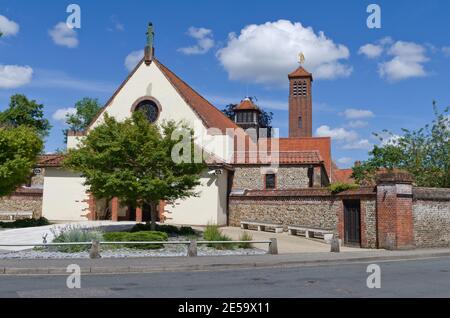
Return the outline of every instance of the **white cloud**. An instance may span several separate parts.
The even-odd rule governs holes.
[[[383,52],[383,48],[381,45],[367,44],[362,46],[361,46],[358,52],[359,54],[363,54],[364,55],[368,58],[372,59],[381,56],[382,52]]]
[[[316,135],[320,137],[326,137],[328,136],[335,140],[345,141],[350,142],[355,140],[358,139],[358,135],[355,131],[351,131],[347,130],[344,128],[333,128],[333,129],[326,125],[322,125],[316,129]]]
[[[29,87],[46,88],[57,88],[75,90],[87,92],[104,93],[109,93],[113,92],[116,87],[116,83],[112,83],[101,81],[94,80],[90,79],[88,80],[76,78],[73,77],[64,72],[52,70],[37,69],[33,80],[30,84]]]
[[[16,35],[19,31],[20,28],[18,24],[15,22],[2,15],[0,15],[0,32],[2,32],[4,37],[12,36]]]
[[[33,73],[33,69],[29,66],[7,65],[0,65],[0,88],[7,89],[16,88],[27,84],[31,81]]]
[[[346,109],[344,112],[344,116],[348,119],[355,119],[370,118],[374,117],[373,111],[360,109],[355,109],[349,108],[351,109]]]
[[[450,57],[450,47],[444,47],[443,46],[442,51],[446,57]]]
[[[362,139],[360,140],[346,144],[342,147],[342,149],[349,150],[368,150],[372,148],[372,144],[370,143],[368,139]]]
[[[393,146],[397,145],[399,140],[401,137],[400,135],[394,134],[383,133],[379,136],[383,139],[382,140],[380,143],[381,146],[391,145]]]
[[[217,52],[217,57],[227,72],[231,80],[238,80],[250,82],[284,84],[287,80],[287,74],[293,71],[298,66],[297,59],[299,52],[303,52],[306,58],[305,66],[313,75],[317,79],[331,79],[350,76],[353,68],[341,62],[347,60],[350,55],[348,48],[340,44],[336,44],[322,32],[315,33],[311,27],[305,27],[299,22],[293,23],[287,20],[280,20],[275,22],[268,22],[258,25],[248,25],[241,30],[239,35],[230,32],[226,46]]]
[[[187,34],[193,38],[197,41],[196,45],[180,48],[177,50],[187,55],[193,55],[204,54],[208,52],[215,44],[212,31],[209,29],[203,28],[189,27]]]
[[[359,140],[345,144],[342,148],[348,150],[368,150],[372,148],[372,144],[370,143],[368,139],[361,139]]]
[[[140,50],[134,51],[127,55],[127,56],[124,63],[126,68],[128,71],[132,71],[141,60],[144,56],[144,50],[142,49]]]
[[[342,157],[338,159],[337,158],[337,162],[340,164],[345,165],[349,164],[353,162],[353,159],[350,157]]]
[[[76,109],[71,107],[67,108],[62,108],[57,110],[53,113],[52,118],[56,121],[60,121],[65,123],[66,119],[68,115],[76,114]]]
[[[358,128],[362,128],[367,126],[368,124],[368,122],[367,121],[359,120],[353,120],[355,121],[351,121],[348,123],[348,127],[357,129]]]
[[[423,64],[429,60],[425,54],[426,50],[424,46],[412,42],[397,41],[388,49],[388,54],[394,57],[389,61],[378,64],[378,71],[381,77],[391,81],[397,81],[415,77],[422,77],[427,75]]]
[[[123,32],[125,29],[124,24],[118,21],[117,17],[114,14],[110,19],[113,26],[106,29],[109,31],[116,31]]]
[[[69,48],[74,48],[78,46],[79,42],[77,36],[77,32],[73,29],[69,28],[66,23],[62,22],[60,22],[54,26],[49,32],[49,33],[53,40],[55,44],[62,46],[65,46]]]

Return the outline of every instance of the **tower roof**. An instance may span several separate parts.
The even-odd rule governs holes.
[[[299,66],[296,70],[288,74],[289,79],[290,78],[305,77],[310,77],[312,81],[312,73],[310,73],[305,69],[301,66]]]
[[[255,105],[251,99],[247,97],[242,100],[240,104],[235,107],[234,108],[235,112],[237,110],[255,110],[260,111],[258,107]]]

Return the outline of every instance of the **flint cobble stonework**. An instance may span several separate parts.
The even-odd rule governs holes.
[[[361,200],[361,213],[365,213],[365,238],[365,242],[363,247],[372,248],[377,248],[377,237],[376,228],[377,224],[376,217],[376,200]]]
[[[264,174],[273,171],[276,175],[276,187],[281,190],[292,189],[307,188],[309,185],[308,169],[303,166],[291,166],[287,167],[281,166],[275,170],[268,167],[260,166],[256,167],[246,166],[242,166],[238,167],[235,167],[233,182],[233,189],[248,189],[263,190],[265,187],[265,181]]]
[[[414,238],[416,247],[446,247],[450,246],[450,201],[422,200],[415,200],[413,204]]]
[[[36,196],[11,196],[9,197],[0,197],[0,211],[10,212],[21,211],[33,211],[33,218],[39,218],[42,213],[42,197]],[[9,220],[9,217],[3,217],[4,219]]]
[[[332,229],[337,235],[337,224],[338,220],[337,215],[342,201],[338,200],[307,198],[301,199],[277,200],[249,200],[231,199],[229,209],[229,220],[231,226],[240,226],[240,220],[254,220],[266,222],[279,223],[283,224],[286,230],[288,225],[302,225],[317,228]]]

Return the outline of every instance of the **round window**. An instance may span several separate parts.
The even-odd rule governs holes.
[[[156,122],[157,119],[159,115],[159,109],[157,105],[154,101],[149,100],[145,100],[140,102],[139,102],[135,108],[135,111],[143,111],[145,114],[149,122],[152,123]]]

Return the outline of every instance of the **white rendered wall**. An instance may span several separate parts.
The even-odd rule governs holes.
[[[88,213],[88,204],[84,201],[88,199],[86,192],[85,186],[83,185],[84,179],[77,174],[71,172],[63,169],[48,167],[45,172],[44,185],[42,215],[52,221],[76,221],[87,220],[87,217],[82,216]]]

